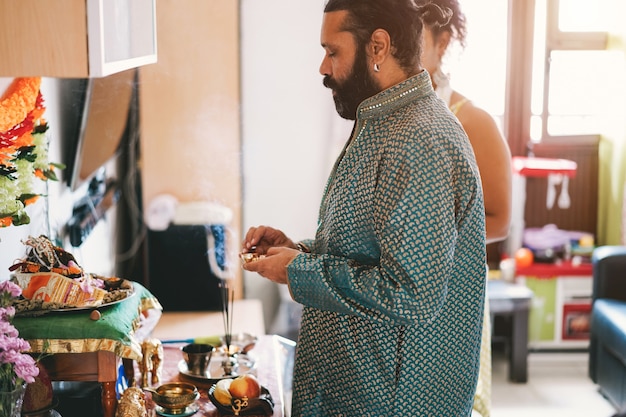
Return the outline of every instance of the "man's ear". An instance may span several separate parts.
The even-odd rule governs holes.
[[[387,31],[382,29],[377,29],[372,33],[371,38],[369,51],[372,59],[373,63],[378,65],[382,64],[387,57],[391,52],[391,42],[390,37]]]

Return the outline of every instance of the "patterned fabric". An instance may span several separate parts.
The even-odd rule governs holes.
[[[485,304],[481,344],[480,365],[479,376],[474,401],[473,410],[479,412],[481,417],[490,417],[491,403],[492,360],[491,343],[491,326],[489,309],[487,299]],[[460,110],[469,101],[466,97],[453,104],[450,104],[450,99],[453,91],[449,82],[449,78],[438,70],[436,79],[437,85],[436,93],[446,104],[455,116]]]
[[[320,208],[318,229],[314,240],[304,242],[312,251],[296,257],[288,267],[289,286],[295,300],[304,305],[294,373],[293,416],[434,416],[453,417],[470,415],[477,380],[485,290],[485,267],[484,208],[478,171],[469,142],[460,124],[434,92],[427,72],[423,72],[365,101],[360,105],[354,131],[331,172]]]
[[[481,341],[480,360],[479,375],[473,405],[473,410],[479,412],[481,417],[490,417],[491,411],[492,358],[491,343],[491,326],[489,308],[488,298],[485,298],[485,304],[483,322],[483,327]]]

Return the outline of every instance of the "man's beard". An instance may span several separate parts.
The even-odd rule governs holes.
[[[367,59],[365,52],[359,47],[351,72],[344,81],[339,81],[328,76],[325,76],[323,82],[324,86],[333,90],[335,94],[333,96],[337,112],[343,118],[350,120],[355,120],[357,108],[362,101],[382,91],[368,70]]]

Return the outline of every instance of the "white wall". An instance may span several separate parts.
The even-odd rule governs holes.
[[[242,76],[242,140],[244,195],[243,222],[243,235],[248,227],[263,224],[281,229],[294,240],[314,237],[319,205],[328,174],[337,154],[336,149],[342,146],[350,131],[351,123],[344,121],[336,114],[330,91],[323,86],[319,68],[323,54],[319,39],[324,1],[303,2],[290,0],[242,0],[241,30]],[[263,298],[266,320],[270,320],[276,306],[272,301],[278,296],[276,287],[256,274],[245,273],[246,297]]]

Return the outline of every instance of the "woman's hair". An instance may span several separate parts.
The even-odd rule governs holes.
[[[424,23],[446,25],[451,17],[449,11],[441,8],[436,3],[423,0],[416,2],[412,0],[328,0],[325,6],[324,12],[347,11],[348,16],[342,29],[352,33],[356,41],[358,48],[364,48],[369,43],[372,33],[379,28],[387,31],[391,39],[392,54],[398,61],[401,67],[409,74],[413,74],[420,64],[422,31]]]
[[[432,19],[428,19],[425,15],[424,24],[427,25],[433,34],[433,38],[437,39],[442,32],[446,31],[451,34],[451,39],[457,41],[463,49],[465,47],[466,35],[466,18],[461,9],[458,0],[416,0],[417,4],[433,3],[443,9],[448,9],[451,11],[452,15],[448,23],[442,25]]]

